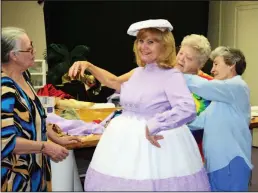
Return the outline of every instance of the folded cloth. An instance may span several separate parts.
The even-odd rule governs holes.
[[[80,120],[78,113],[74,110],[76,109],[71,108],[67,108],[65,109],[61,112],[60,117],[65,118],[63,119],[74,120]]]
[[[46,85],[42,88],[37,91],[37,95],[40,96],[51,96],[60,97],[62,99],[69,99],[74,97],[62,91],[57,89],[51,84],[48,84]]]
[[[104,128],[105,128],[103,125],[99,124],[93,122],[87,123],[81,120],[68,120],[61,117],[53,113],[49,113],[47,116],[46,122],[49,123],[56,124],[61,128],[63,132],[65,132],[69,135],[77,135],[82,136],[92,134],[101,134],[104,132]]]

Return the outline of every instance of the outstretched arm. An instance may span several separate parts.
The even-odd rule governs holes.
[[[54,127],[58,127],[59,130],[61,130],[58,125],[54,124],[47,124],[47,133],[48,139],[49,139],[53,142],[57,144],[62,145],[62,146],[81,142],[81,139],[77,136],[61,136],[63,137],[58,136],[58,135],[54,130],[53,131]]]
[[[82,77],[84,75],[84,71],[87,70],[103,84],[106,86],[116,90],[119,91],[122,83],[129,80],[129,79],[132,75],[134,71],[134,69],[129,72],[124,74],[124,75],[119,76],[119,77],[111,73],[104,69],[98,67],[89,62],[85,61],[77,61],[79,62],[75,62],[71,68],[69,70],[69,75],[70,77],[74,77],[80,73]]]
[[[215,101],[217,101],[229,103],[232,101],[234,96],[230,89],[234,84],[233,84],[232,80],[207,80],[196,75],[184,74],[184,76],[186,80],[188,88],[194,93],[208,100]]]

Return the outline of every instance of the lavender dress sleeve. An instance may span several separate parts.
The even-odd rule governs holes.
[[[187,86],[183,76],[182,73],[178,72],[174,72],[170,77],[166,83],[167,85],[165,88],[165,94],[168,100],[171,105],[172,109],[166,111],[162,113],[157,114],[152,118],[148,120],[147,125],[148,128],[151,134],[154,135],[163,130],[166,130],[174,128],[179,127],[193,120],[196,116],[196,109],[194,101],[190,92]]]

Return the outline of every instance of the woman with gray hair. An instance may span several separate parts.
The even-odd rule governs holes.
[[[209,42],[207,38],[205,36],[196,34],[192,34],[184,37],[181,43],[176,59],[176,68],[180,70],[181,72],[191,74],[198,75],[203,78],[210,80],[214,78],[205,73],[201,71],[208,59],[211,51],[211,47]],[[210,103],[210,101],[203,98],[199,96],[195,93],[192,93],[196,106],[197,116],[198,116],[207,108]],[[203,159],[202,142],[203,134],[203,130],[193,130],[192,132],[199,147],[199,149]]]
[[[203,143],[206,168],[207,169],[212,191],[248,191],[248,184],[252,168],[251,159],[251,142],[252,140],[249,128],[250,118],[250,92],[248,86],[241,76],[244,72],[246,68],[246,62],[244,54],[238,49],[221,46],[215,49],[211,54],[211,58],[213,61],[213,67],[211,71],[215,80],[208,81],[195,75],[185,75],[189,89],[200,96],[212,101],[209,107],[190,124],[192,129],[204,129],[204,139]]]
[[[24,30],[19,28],[11,27],[2,28],[1,47],[2,68],[1,75],[1,146],[1,191],[51,191],[51,173],[49,156],[55,162],[63,161],[68,155],[68,150],[56,143],[63,143],[65,139],[58,138],[54,132],[46,129],[46,115],[44,109],[33,88],[29,81],[24,78],[23,74],[28,68],[33,66],[35,53],[32,43]],[[48,136],[53,142],[47,141]]]
[[[208,40],[205,36],[196,34],[192,34],[184,37],[181,43],[180,49],[177,55],[177,63],[176,67],[183,73],[196,74],[200,71],[205,64],[209,58],[210,52],[211,52],[211,48],[210,44]]]

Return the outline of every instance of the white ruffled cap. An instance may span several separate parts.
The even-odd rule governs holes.
[[[173,30],[173,26],[170,23],[170,22],[164,19],[151,19],[143,21],[142,21],[131,24],[132,25],[128,28],[127,33],[128,34],[133,36],[137,36],[137,34],[139,31],[139,30],[147,28],[156,28],[162,31],[165,31],[167,28],[170,32],[171,31]]]

